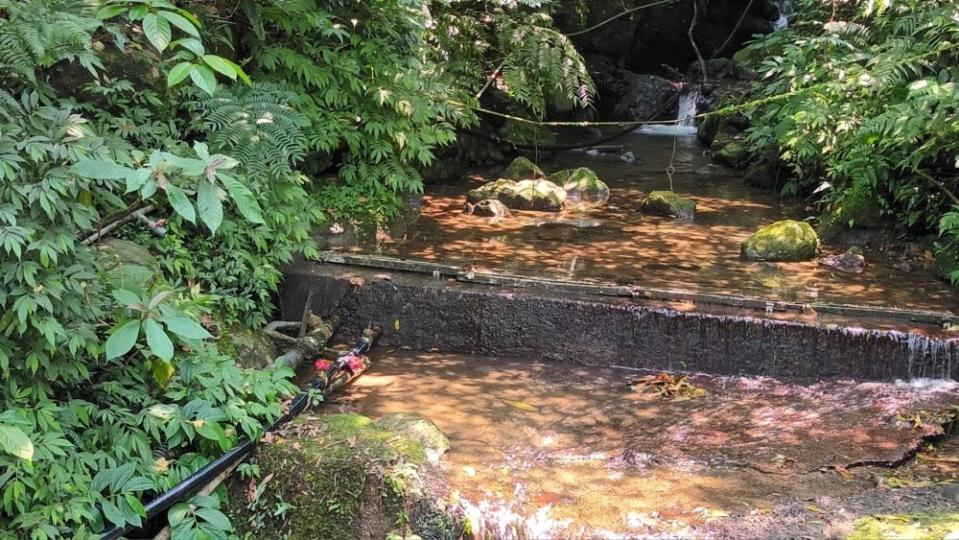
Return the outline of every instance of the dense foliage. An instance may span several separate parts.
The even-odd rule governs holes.
[[[431,162],[438,147],[453,142],[456,127],[476,121],[471,109],[498,65],[505,81],[498,88],[529,114],[541,114],[549,98],[587,105],[592,87],[578,54],[536,9],[540,3],[307,0],[206,2],[155,0],[0,0],[0,373],[0,538],[87,538],[109,525],[141,524],[144,501],[165,490],[242,437],[257,437],[261,424],[281,414],[282,400],[293,392],[288,370],[241,370],[220,346],[234,325],[256,326],[268,318],[283,263],[315,252],[310,230],[326,221],[382,220],[395,210],[400,193],[421,189],[419,169]],[[176,538],[225,538],[231,530],[216,497],[199,497],[170,511]],[[140,209],[151,215],[98,235]]]
[[[760,104],[751,111],[752,126],[747,137],[757,155],[776,155],[793,173],[784,190],[788,194],[815,194],[823,205],[824,219],[836,219],[848,225],[874,218],[916,234],[939,231],[938,251],[947,260],[956,261],[959,250],[959,199],[955,194],[959,185],[959,28],[959,9],[954,1],[939,0],[831,2],[800,0],[790,28],[764,37],[750,46],[762,79],[755,87],[753,98]],[[951,278],[959,279],[959,265],[951,261]]]

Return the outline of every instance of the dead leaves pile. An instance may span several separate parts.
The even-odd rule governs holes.
[[[662,399],[675,402],[704,398],[708,394],[706,390],[691,383],[686,375],[678,376],[666,373],[660,373],[642,377],[629,383],[628,388],[633,391],[651,393]]]

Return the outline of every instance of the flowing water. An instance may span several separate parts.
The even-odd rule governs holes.
[[[427,187],[420,217],[400,233],[378,238],[374,243],[346,248],[354,251],[473,266],[478,270],[607,283],[679,288],[695,291],[804,302],[824,302],[946,311],[957,307],[957,296],[927,267],[904,271],[876,250],[866,250],[867,265],[861,274],[846,274],[814,261],[785,263],[747,262],[740,259],[740,243],[759,227],[784,218],[805,219],[814,213],[800,202],[782,198],[772,191],[744,186],[739,174],[710,164],[695,137],[635,133],[613,142],[612,153],[565,152],[542,164],[547,172],[582,166],[593,168],[610,186],[611,196],[606,206],[573,206],[558,214],[514,211],[512,216],[498,220],[462,213],[466,192],[497,176],[498,169],[464,176],[460,181]],[[672,189],[698,203],[695,219],[690,223],[640,213],[640,203],[647,192],[671,188],[666,168],[674,166]],[[844,249],[824,245],[823,255],[839,254]],[[629,164],[618,157],[628,151],[637,158]]]
[[[931,421],[919,428],[896,420],[920,410],[931,411],[957,404],[956,382],[789,384],[770,379],[692,375],[687,379],[663,378],[643,383],[644,372],[405,351],[386,351],[338,403],[339,408],[377,418],[394,412],[419,412],[433,419],[450,437],[451,449],[443,459],[453,503],[467,513],[477,538],[529,538],[722,537],[726,538],[819,537],[850,526],[861,513],[906,511],[907,503],[887,489],[876,489],[876,475],[890,475],[889,470],[855,464],[898,462],[940,427]],[[947,503],[928,493],[912,493],[910,497],[927,511]]]

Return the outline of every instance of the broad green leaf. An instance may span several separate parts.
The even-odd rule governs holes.
[[[0,424],[0,449],[9,454],[27,461],[31,461],[34,453],[34,448],[31,440],[20,428],[5,424]]]
[[[147,413],[162,420],[169,420],[176,413],[177,409],[175,406],[167,404],[156,404],[147,409]]]
[[[105,346],[105,350],[107,359],[113,359],[124,355],[134,347],[140,330],[140,322],[137,320],[131,320],[116,329],[107,340]]]
[[[126,307],[142,303],[139,297],[131,291],[123,289],[112,290],[113,297],[122,305]]]
[[[153,171],[148,168],[143,168],[141,169],[133,170],[125,177],[126,183],[126,193],[130,193],[139,190],[150,178]]]
[[[207,93],[212,95],[215,91],[217,85],[215,75],[211,69],[202,65],[193,65],[189,72],[191,79],[196,86]]]
[[[108,499],[101,500],[101,508],[106,519],[115,525],[121,526],[126,524],[126,521],[120,509],[112,502]]]
[[[236,80],[237,74],[236,70],[231,64],[221,57],[214,55],[209,55],[209,54],[202,57],[203,61],[211,68],[232,80]]]
[[[180,83],[189,76],[190,71],[194,64],[187,62],[181,62],[172,68],[167,75],[167,87],[173,87]]]
[[[127,11],[127,7],[122,5],[115,5],[111,6],[106,6],[98,10],[96,14],[96,18],[100,20],[105,20],[110,19],[119,15]]]
[[[173,209],[182,217],[191,223],[195,223],[196,215],[194,207],[183,190],[171,184],[167,184],[165,191]]]
[[[198,38],[200,37],[199,31],[193,23],[178,13],[161,10],[156,13],[161,17],[165,19],[171,24],[186,33]]]
[[[231,524],[228,518],[221,511],[211,508],[199,508],[195,514],[217,529],[224,531],[232,530]]]
[[[207,339],[211,336],[202,326],[189,318],[177,316],[169,316],[162,319],[168,330],[181,337],[187,339]]]
[[[210,182],[206,180],[201,180],[199,184],[197,200],[197,205],[200,218],[208,227],[214,234],[222,222],[223,216],[223,211],[220,190]]]
[[[85,178],[108,180],[119,179],[125,179],[135,171],[129,168],[108,160],[100,160],[88,159],[78,161],[71,169],[73,173]]]
[[[167,518],[171,526],[175,527],[184,521],[190,513],[190,507],[185,503],[178,503],[171,507],[171,508],[168,512]]]
[[[162,52],[169,46],[172,35],[170,24],[167,20],[153,13],[148,13],[143,17],[142,28],[147,38],[156,49]]]
[[[172,46],[179,46],[188,50],[198,57],[205,55],[205,48],[200,40],[193,38],[182,38],[171,43]]]
[[[172,359],[174,351],[173,344],[159,323],[153,319],[146,319],[143,324],[147,340],[147,344],[153,354],[162,359],[168,361]]]
[[[261,208],[255,196],[245,185],[228,175],[220,174],[219,177],[229,194],[236,204],[239,211],[248,221],[257,224],[265,224]]]

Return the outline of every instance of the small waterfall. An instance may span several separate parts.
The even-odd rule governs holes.
[[[778,0],[776,3],[779,13],[779,17],[774,23],[774,31],[789,27],[788,26],[789,18],[792,14],[792,2],[789,0]]]
[[[700,94],[699,87],[689,89],[680,96],[678,102],[677,127],[690,129],[688,128],[696,129],[697,100]]]
[[[696,124],[697,106],[700,96],[700,88],[697,86],[688,86],[678,98],[676,123],[672,124],[653,124],[641,126],[636,132],[650,134],[673,135],[695,135],[697,130]]]

